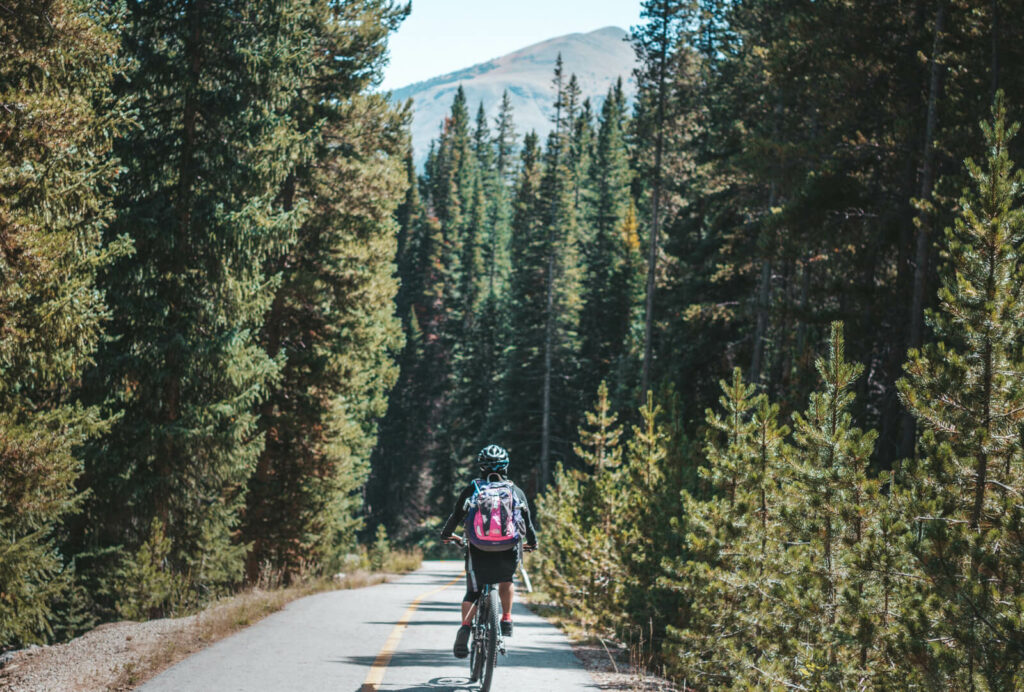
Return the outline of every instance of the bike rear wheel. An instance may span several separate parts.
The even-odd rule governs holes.
[[[470,652],[470,682],[476,682],[480,680],[483,670],[483,664],[485,657],[485,649],[484,638],[478,635],[480,631],[479,625],[475,625],[473,631]]]
[[[482,677],[486,655],[486,644],[487,638],[486,633],[487,611],[488,603],[486,598],[478,597],[475,604],[476,608],[472,623],[469,664],[470,668],[470,682],[478,682]]]
[[[491,687],[498,654],[498,640],[500,629],[500,617],[501,609],[497,589],[492,589],[487,596],[486,601],[487,611],[482,621],[486,629],[486,635],[485,640],[486,644],[483,663],[483,672],[480,692],[489,692]]]

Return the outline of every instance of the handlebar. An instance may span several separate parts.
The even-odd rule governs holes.
[[[466,547],[466,541],[461,535],[453,534],[448,537],[441,540],[446,544],[449,543],[455,543],[462,547]],[[532,546],[523,544],[523,548],[524,552],[533,552],[536,550],[536,546]]]

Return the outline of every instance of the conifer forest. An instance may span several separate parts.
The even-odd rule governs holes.
[[[415,165],[409,135],[411,108],[380,89],[390,38],[411,10],[405,0],[0,0],[0,651],[72,638],[103,622],[186,614],[273,573],[284,581],[339,571],[343,559],[380,536],[442,556],[436,537],[485,443],[508,447],[511,475],[534,503],[540,550],[530,559],[543,592],[587,632],[638,644],[650,664],[687,690],[1024,690],[1024,132],[1024,17],[1017,0],[646,0],[629,38],[637,57],[634,98],[620,79],[602,99],[587,99],[561,60],[551,65],[551,132],[521,132],[509,97],[489,110],[459,89],[422,165]]]

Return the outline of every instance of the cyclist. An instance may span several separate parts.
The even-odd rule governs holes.
[[[456,637],[453,652],[458,659],[468,657],[468,642],[474,610],[474,605],[483,584],[498,584],[503,613],[501,621],[501,634],[507,637],[512,636],[512,623],[511,612],[514,596],[513,578],[521,557],[519,544],[508,550],[493,552],[484,551],[470,545],[466,561],[467,589],[461,606],[462,622]],[[478,455],[477,460],[481,480],[485,481],[496,474],[506,481],[509,459],[507,451],[498,445],[492,444],[482,449]],[[473,496],[478,480],[472,482],[462,491],[441,533],[442,542],[450,542],[455,529],[467,516],[467,501]],[[525,548],[532,551],[537,547],[537,540],[526,497],[522,490],[513,484],[513,490],[519,501],[523,521],[519,531],[520,535],[525,537]]]

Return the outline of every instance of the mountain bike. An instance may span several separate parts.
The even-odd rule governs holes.
[[[470,667],[470,682],[481,682],[480,692],[490,692],[499,651],[503,656],[507,653],[500,627],[502,609],[496,585],[486,584],[480,588],[480,594],[475,603],[475,613],[472,621],[471,630],[469,663]],[[460,536],[452,534],[451,539],[469,552],[469,544]]]

